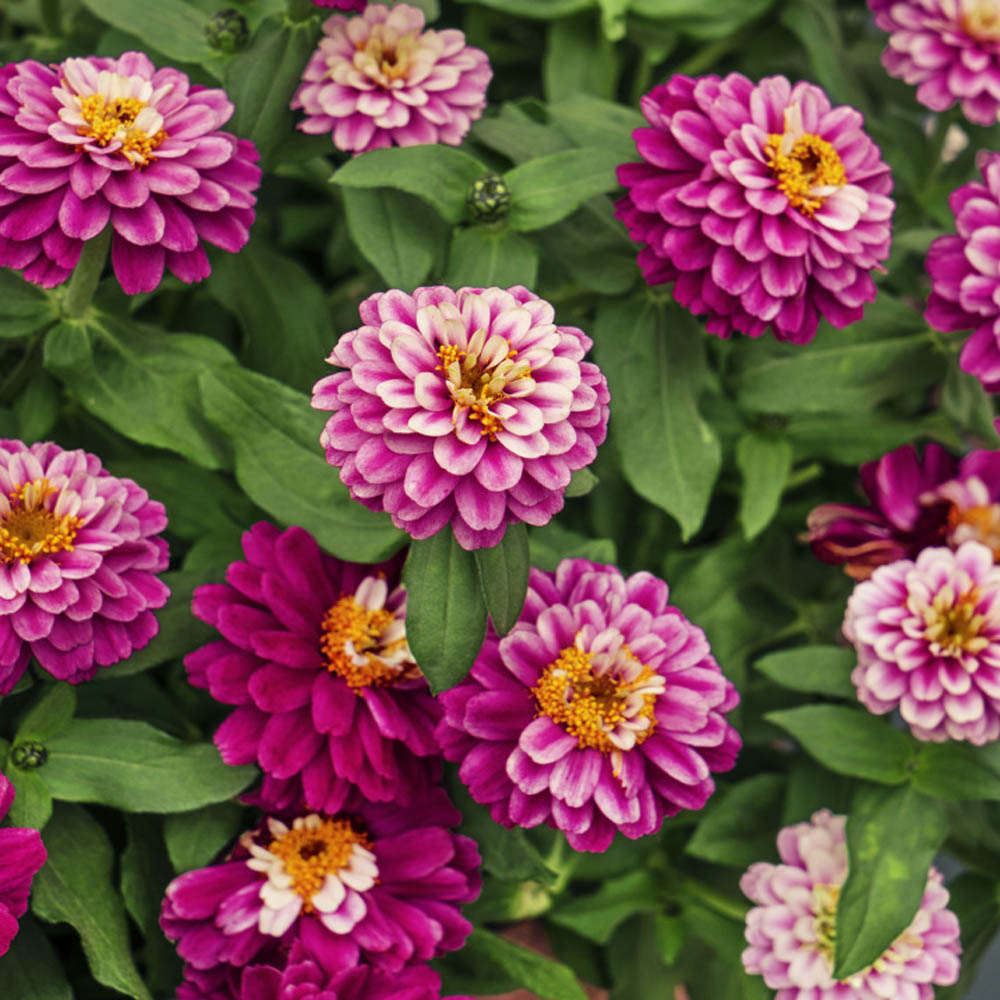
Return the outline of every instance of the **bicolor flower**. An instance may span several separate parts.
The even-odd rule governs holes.
[[[52,676],[75,684],[92,678],[99,667],[114,664],[147,645],[159,629],[153,610],[164,606],[170,591],[156,576],[167,568],[169,555],[166,542],[159,536],[167,524],[164,508],[132,480],[111,476],[97,457],[81,450],[65,451],[50,442],[27,446],[20,441],[0,439],[0,695],[9,692],[21,677],[32,655]]]
[[[19,919],[27,910],[31,884],[34,876],[46,861],[47,854],[38,830],[25,828],[0,827],[0,956],[6,955],[19,928]],[[0,821],[5,817],[15,797],[14,785],[0,773]]]
[[[713,659],[704,633],[668,604],[668,585],[646,572],[625,578],[617,568],[568,558],[551,574],[532,569],[526,604],[516,627],[502,640],[491,631],[467,679],[439,696],[445,711],[438,732],[446,758],[460,763],[459,775],[475,799],[487,806],[498,824],[531,827],[544,822],[564,832],[575,850],[604,851],[618,830],[632,839],[658,831],[665,816],[702,807],[715,789],[711,773],[732,768],[742,741],[724,717],[739,702],[738,694]]]
[[[838,328],[861,319],[864,304],[875,299],[875,287],[870,273],[889,255],[892,179],[878,149],[862,129],[862,114],[847,106],[833,107],[820,87],[775,76],[756,84],[736,72],[723,78],[675,76],[643,97],[640,108],[650,125],[633,132],[641,162],[620,165],[617,176],[628,192],[615,208],[634,241],[643,244],[638,260],[648,285],[674,282],[673,297],[697,316],[705,315],[708,332],[728,338],[735,330],[756,338],[770,328],[778,339],[802,344],[811,340],[822,317]]]

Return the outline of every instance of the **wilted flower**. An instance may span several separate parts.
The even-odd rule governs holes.
[[[370,4],[358,17],[332,16],[323,24],[324,36],[303,72],[302,83],[291,101],[292,108],[303,109],[308,117],[296,126],[308,134],[330,133],[336,148],[355,154],[380,147],[435,143],[458,145],[486,106],[485,90],[493,74],[484,51],[467,45],[462,31],[456,29],[424,30],[424,12],[406,3],[389,8],[383,4]]]
[[[409,808],[354,799],[345,812],[334,815],[304,813],[286,821],[273,817],[243,835],[227,861],[183,874],[168,885],[160,922],[166,936],[177,941],[178,953],[195,970],[215,970],[219,965],[243,966],[271,960],[276,952],[286,954],[298,941],[304,954],[328,969],[348,969],[362,961],[390,972],[461,947],[472,926],[460,915],[460,905],[474,899],[480,890],[479,857],[474,841],[449,831],[461,818],[441,789],[434,789]]]
[[[247,242],[260,176],[254,144],[217,130],[234,112],[223,90],[191,85],[186,75],[172,68],[155,69],[144,53],[128,52],[116,59],[102,57],[70,58],[52,68],[30,60],[0,68],[0,265],[23,270],[25,279],[48,288],[65,281],[78,261],[82,247],[110,224],[113,230],[111,262],[122,289],[131,294],[155,289],[166,267],[184,282],[199,281],[211,272],[203,241],[235,253]]]
[[[995,0],[867,0],[877,26],[891,35],[881,60],[888,74],[917,87],[916,99],[933,111],[945,111],[959,100],[964,114],[971,122],[986,126],[996,124],[1000,107],[1000,11]]]
[[[445,714],[438,732],[446,758],[461,762],[459,774],[476,800],[488,806],[497,823],[530,827],[544,822],[564,832],[575,850],[604,851],[618,830],[633,839],[657,831],[666,815],[702,807],[715,788],[710,772],[731,769],[742,741],[723,716],[739,702],[738,694],[713,659],[704,633],[668,604],[668,585],[646,572],[625,578],[617,568],[568,558],[551,574],[532,569],[526,604],[515,629],[501,640],[491,630],[467,680],[440,695]]]
[[[959,970],[959,925],[954,913],[945,908],[949,898],[940,873],[931,866],[919,911],[909,926],[872,965],[842,981],[832,979],[837,909],[840,891],[847,874],[845,819],[824,809],[813,814],[810,820],[781,829],[777,842],[781,863],[756,862],[741,878],[741,890],[755,905],[746,916],[746,938],[750,946],[741,955],[746,972],[763,976],[766,986],[776,991],[775,1000],[934,1000],[934,986],[955,984]]]
[[[724,338],[736,330],[757,338],[770,326],[778,339],[804,344],[813,338],[820,316],[839,328],[861,319],[864,303],[874,300],[875,287],[869,272],[889,255],[892,179],[878,149],[862,130],[862,114],[847,106],[832,107],[820,87],[775,76],[755,84],[736,72],[724,78],[675,76],[643,97],[640,105],[649,125],[633,133],[642,162],[620,165],[617,176],[628,192],[615,208],[634,241],[644,244],[638,260],[648,285],[674,282],[673,297],[696,315],[707,315],[707,330]]]
[[[346,370],[320,380],[314,388],[313,407],[334,412],[320,437],[330,464],[341,468],[340,477],[357,500],[370,509],[388,511],[395,524],[420,540],[451,524],[459,544],[468,549],[497,545],[510,523],[546,524],[563,505],[563,495],[573,472],[590,464],[606,434],[609,395],[604,377],[595,365],[581,360],[593,342],[577,328],[554,325],[554,308],[521,286],[506,289],[417,288],[412,296],[396,290],[372,295],[359,306],[363,326],[342,336],[327,361]]]
[[[167,544],[159,535],[166,525],[165,508],[130,479],[110,476],[97,457],[81,450],[65,451],[50,442],[27,446],[20,441],[0,439],[0,695],[9,692],[21,677],[32,654],[51,675],[75,684],[93,677],[99,667],[113,664],[145,646],[159,629],[152,610],[164,606],[170,590],[155,576],[167,568],[169,558]]]
[[[46,861],[47,854],[39,833],[36,829],[1,827],[0,832],[0,956],[6,954],[19,928],[18,920],[27,910],[30,888],[33,877]],[[5,817],[15,797],[15,791],[12,783],[0,773],[0,821]]]
[[[307,807],[336,813],[355,786],[371,801],[405,800],[422,794],[437,775],[432,757],[439,753],[433,730],[441,713],[410,654],[405,635],[406,594],[399,582],[400,559],[373,566],[341,561],[320,552],[314,538],[299,526],[282,531],[261,521],[242,536],[246,560],[232,563],[227,572],[228,584],[207,584],[196,589],[192,606],[196,616],[217,628],[223,637],[191,653],[184,659],[192,685],[207,688],[218,701],[238,706],[214,735],[223,759],[230,764],[259,763],[265,773],[262,801],[283,809],[297,807],[301,795]]]
[[[976,541],[966,541],[956,551],[946,548],[925,548],[914,561],[902,560],[876,569],[869,580],[858,583],[848,602],[843,634],[857,649],[858,664],[851,676],[861,701],[872,713],[883,714],[897,707],[917,738],[942,742],[949,739],[964,740],[980,745],[1000,738],[1000,567],[995,566],[992,550]]]
[[[1000,392],[1000,241],[1000,154],[983,152],[976,161],[984,182],[974,181],[957,188],[951,195],[949,203],[955,218],[957,234],[938,237],[929,248],[925,265],[933,283],[925,315],[929,325],[941,331],[974,330],[961,352],[960,361],[963,370],[978,377],[987,391]]]

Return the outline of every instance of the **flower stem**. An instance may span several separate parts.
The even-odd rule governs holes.
[[[105,265],[111,233],[111,228],[109,224],[101,233],[85,243],[78,262],[72,274],[63,299],[62,311],[67,317],[76,318],[81,317],[89,307]]]
[[[40,18],[42,26],[46,33],[54,37],[61,37],[61,21],[60,0],[39,0],[40,14]]]

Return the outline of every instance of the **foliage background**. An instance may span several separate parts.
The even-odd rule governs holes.
[[[800,540],[806,513],[819,502],[852,499],[857,465],[907,441],[934,439],[957,451],[997,445],[991,400],[957,365],[957,343],[925,327],[923,253],[952,224],[946,196],[973,176],[975,150],[1000,146],[998,133],[927,112],[878,62],[884,43],[861,0],[421,0],[431,22],[462,28],[494,65],[489,109],[460,150],[439,146],[380,151],[349,161],[324,138],[297,134],[288,102],[319,33],[321,13],[306,0],[230,0],[246,17],[252,38],[233,54],[209,46],[203,29],[219,0],[6,0],[0,7],[0,54],[5,62],[140,50],[208,85],[224,85],[238,109],[227,129],[256,141],[266,170],[250,245],[239,255],[212,254],[212,277],[192,288],[168,277],[155,293],[128,298],[108,279],[84,317],[65,317],[62,300],[0,271],[0,435],[88,449],[168,506],[172,596],[151,646],[75,690],[37,677],[0,702],[0,765],[18,787],[9,823],[40,827],[51,859],[33,884],[32,914],[0,968],[0,995],[27,1000],[171,997],[180,965],[155,925],[164,886],[174,874],[208,863],[251,818],[233,798],[253,780],[253,769],[223,767],[209,741],[221,708],[187,684],[180,658],[211,635],[188,611],[194,586],[221,578],[245,528],[260,518],[303,525],[340,558],[379,560],[405,541],[387,520],[352,503],[316,443],[323,420],[306,399],[337,336],[357,325],[357,302],[374,290],[423,284],[525,284],[555,304],[559,321],[587,330],[612,388],[611,438],[555,523],[527,532],[531,564],[551,570],[562,556],[583,556],[665,576],[676,604],[708,633],[715,655],[744,698],[734,720],[746,748],[705,811],[668,820],[660,836],[615,843],[604,856],[576,856],[550,830],[504,832],[454,784],[454,792],[483,851],[487,887],[469,912],[479,927],[464,950],[439,964],[449,990],[488,994],[525,986],[544,999],[583,1000],[579,979],[609,990],[612,1000],[661,1000],[684,983],[692,1000],[767,1000],[771,991],[743,973],[741,871],[753,860],[774,859],[776,830],[824,806],[851,813],[854,831],[875,837],[879,853],[869,857],[852,841],[852,871],[841,900],[837,963],[843,973],[865,966],[910,922],[930,859],[943,851],[962,869],[950,885],[966,948],[961,983],[936,992],[939,1000],[968,997],[978,958],[1000,927],[1000,747],[922,744],[858,707],[848,679],[853,654],[836,644],[850,580],[814,560]],[[632,245],[612,214],[616,164],[633,158],[638,97],[672,73],[731,72],[808,79],[861,110],[896,179],[893,254],[865,320],[842,332],[822,327],[809,346],[712,338],[663,291],[643,285]],[[511,192],[511,213],[497,224],[476,223],[465,202],[469,184],[487,170],[502,173]],[[556,958],[535,956],[497,934],[511,922],[540,918]],[[426,596],[474,619],[478,600],[431,570]],[[455,635],[440,649],[438,685],[454,681],[467,663],[469,636]],[[49,753],[42,767],[25,767],[23,746],[40,741]]]

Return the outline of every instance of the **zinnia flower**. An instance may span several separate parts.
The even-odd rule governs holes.
[[[32,879],[45,862],[47,854],[39,832],[35,829],[0,827],[0,956],[6,955],[19,928],[18,920],[26,912]],[[5,817],[15,797],[14,785],[0,773],[0,821]]]
[[[984,182],[974,181],[959,187],[950,195],[950,205],[955,217],[957,234],[935,238],[929,249],[925,265],[933,283],[925,314],[928,324],[940,331],[974,330],[960,354],[961,368],[978,378],[988,392],[1000,391],[1000,210],[1000,154],[981,152],[976,159]]]
[[[23,270],[25,279],[48,288],[65,281],[78,261],[84,243],[112,225],[112,268],[127,294],[154,290],[166,267],[183,282],[199,281],[211,272],[203,241],[235,253],[247,242],[260,175],[254,144],[217,130],[234,113],[224,91],[190,84],[186,75],[172,68],[155,69],[145,54],[130,51],[115,59],[102,57],[70,58],[53,67],[30,60],[0,68],[0,265]]]
[[[867,0],[877,26],[891,35],[881,60],[888,74],[917,87],[917,100],[934,111],[945,111],[960,100],[963,114],[972,122],[986,126],[996,124],[1000,107],[1000,13],[995,0]]]
[[[461,818],[441,789],[433,789],[411,807],[369,803],[357,796],[345,812],[333,816],[307,812],[285,822],[273,816],[243,836],[226,862],[180,875],[167,888],[160,923],[167,937],[178,942],[178,954],[196,970],[212,970],[221,965],[287,964],[279,958],[299,942],[304,953],[329,972],[347,969],[363,961],[391,973],[461,947],[472,927],[460,914],[460,905],[474,899],[480,890],[479,856],[473,840],[449,831]]]
[[[927,546],[945,544],[954,549],[969,539],[982,542],[1000,559],[1000,451],[975,450],[957,462],[940,446],[931,442],[920,459],[913,445],[905,445],[860,468],[860,480],[871,507],[833,503],[817,506],[808,516],[809,540],[814,554],[825,563],[844,564],[845,571],[856,580],[867,579],[877,566],[906,558],[913,559]]]
[[[405,635],[406,594],[399,582],[400,558],[376,566],[343,562],[321,552],[312,536],[298,526],[282,531],[261,521],[242,536],[246,560],[230,564],[226,584],[207,584],[196,589],[192,605],[195,615],[218,629],[222,638],[192,652],[184,659],[192,685],[207,688],[217,700],[237,707],[215,734],[215,742],[227,764],[259,763],[266,775],[260,801],[281,809],[297,807],[301,795],[309,808],[335,813],[355,786],[371,801],[404,800],[421,795],[437,776],[435,726],[441,713],[410,654]]]
[[[97,457],[81,450],[65,451],[51,442],[28,445],[16,440],[0,439],[0,694],[7,694],[21,677],[32,654],[52,676],[75,684],[92,678],[100,666],[108,666],[144,647],[159,629],[152,610],[164,606],[170,591],[155,575],[167,569],[169,558],[167,543],[159,535],[166,525],[165,508],[130,479],[110,476]]]
[[[777,841],[781,864],[754,862],[741,879],[741,890],[757,905],[746,914],[746,934],[749,946],[741,956],[747,973],[762,975],[767,986],[777,991],[776,1000],[934,1000],[934,986],[955,984],[959,970],[959,925],[954,913],[945,908],[949,898],[939,871],[930,867],[921,905],[911,924],[871,966],[840,982],[832,978],[837,907],[840,889],[847,875],[844,816],[835,816],[825,809],[814,813],[810,820],[781,829]]]
[[[1000,738],[1000,567],[995,566],[992,550],[976,541],[966,541],[956,551],[946,548],[925,548],[914,561],[902,560],[876,569],[869,580],[858,583],[848,602],[843,634],[857,649],[858,663],[851,676],[861,702],[874,714],[884,714],[897,707],[917,738],[931,741],[964,740],[980,745]]]
[[[291,108],[304,110],[307,116],[297,127],[308,134],[330,133],[334,147],[355,154],[380,147],[436,143],[458,145],[486,107],[485,92],[492,73],[485,51],[466,45],[464,33],[458,29],[424,30],[424,12],[406,3],[389,8],[383,4],[371,4],[358,16],[332,15],[323,25],[324,36],[303,72],[302,83],[291,101]]]
[[[605,379],[596,366],[581,360],[593,342],[576,327],[555,326],[553,306],[519,285],[509,289],[417,288],[412,296],[396,290],[372,295],[359,306],[363,326],[342,336],[327,361],[348,370],[319,380],[314,388],[313,407],[334,412],[320,437],[330,464],[341,468],[340,478],[365,507],[389,512],[395,525],[422,540],[451,524],[459,544],[468,549],[495,546],[509,524],[521,521],[543,526],[563,505],[563,495],[573,472],[591,463],[606,434],[609,396]]]
[[[532,569],[526,604],[515,629],[501,640],[491,630],[467,680],[439,696],[445,715],[438,732],[446,758],[461,762],[459,774],[476,800],[488,806],[497,823],[530,827],[543,822],[564,832],[575,850],[604,851],[618,829],[632,839],[657,831],[666,815],[702,807],[715,788],[710,773],[731,769],[742,741],[723,716],[739,702],[738,694],[712,658],[704,633],[668,604],[668,585],[644,571],[625,579],[617,568],[568,558],[551,574]]]
[[[892,179],[878,149],[862,130],[862,115],[848,106],[833,107],[819,86],[803,82],[793,85],[780,75],[754,83],[736,72],[722,79],[712,75],[696,79],[677,75],[642,98],[641,108],[650,126],[635,130],[634,136],[642,162],[620,165],[617,178],[629,191],[615,208],[634,241],[644,244],[638,260],[648,285],[674,282],[673,297],[696,315],[707,315],[707,330],[724,338],[736,330],[757,338],[770,326],[778,339],[804,344],[813,338],[820,316],[839,328],[861,319],[864,303],[874,300],[875,287],[869,272],[889,255]]]

